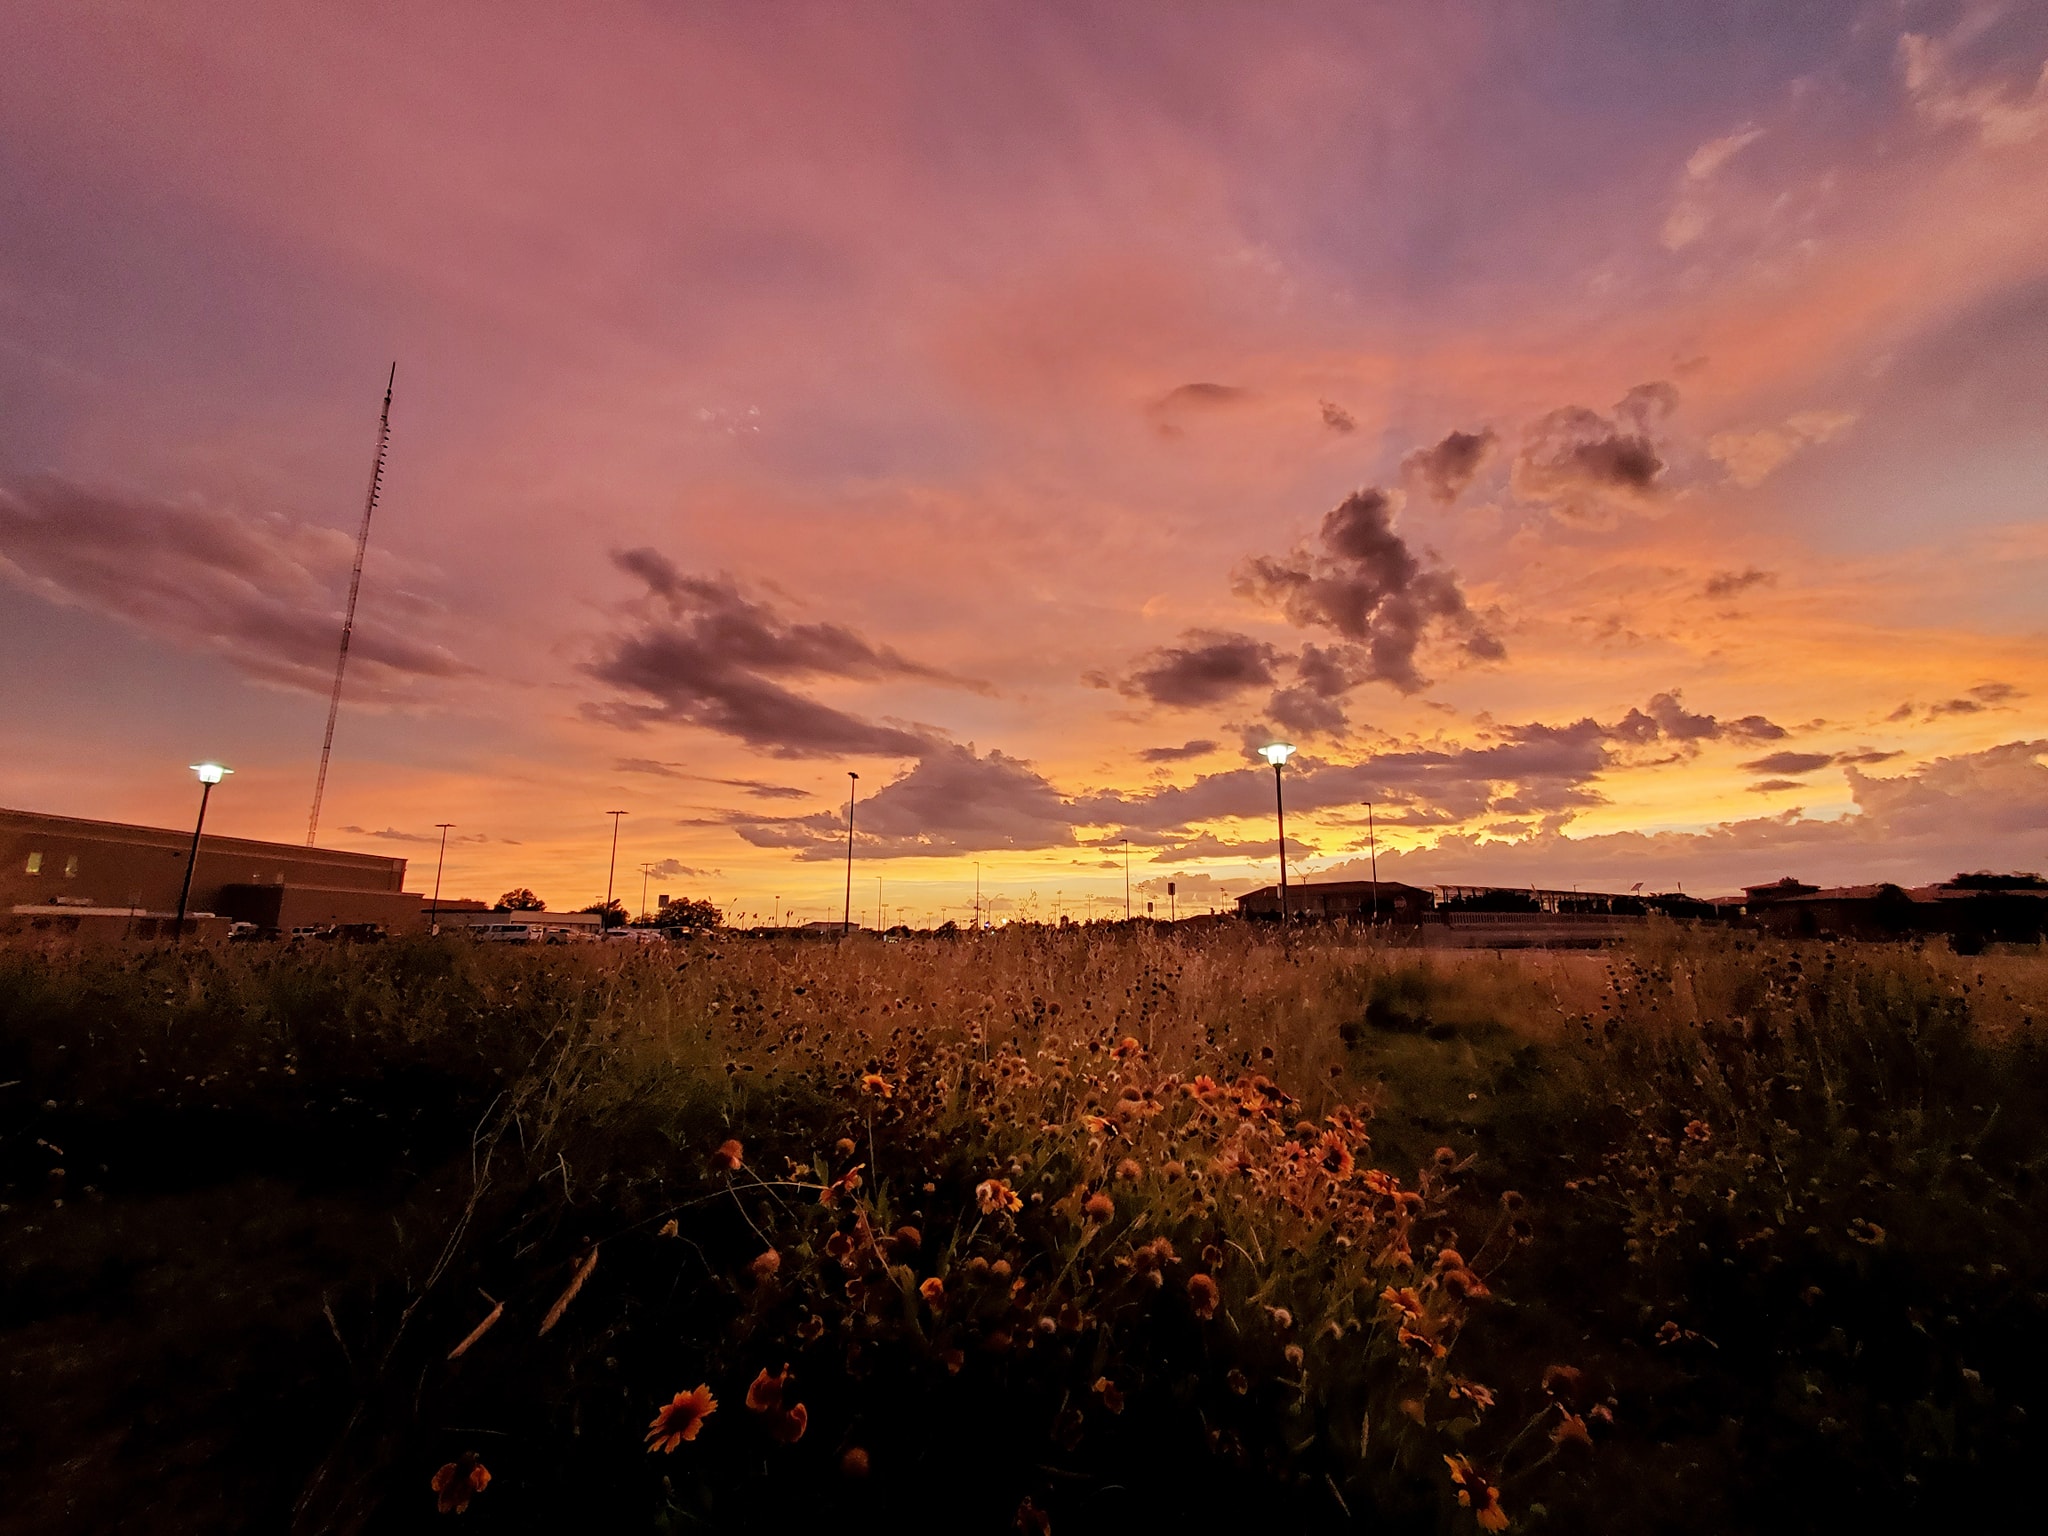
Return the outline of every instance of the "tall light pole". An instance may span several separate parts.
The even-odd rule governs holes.
[[[1272,765],[1275,775],[1276,799],[1276,818],[1278,833],[1280,880],[1280,913],[1283,931],[1288,920],[1287,889],[1287,875],[1284,822],[1284,803],[1282,791],[1282,765],[1296,750],[1291,744],[1275,743],[1261,748],[1259,754]]]
[[[174,932],[174,939],[182,939],[204,821],[211,789],[233,770],[211,761],[191,766],[202,785],[202,798],[180,895]]]
[[[856,771],[849,771],[849,791],[846,890],[842,937],[850,936],[851,916],[851,894],[854,841],[854,817],[858,775]]]
[[[600,916],[600,937],[605,932],[613,898],[613,891],[620,820],[627,812],[623,810],[612,810],[605,813],[614,819],[614,827],[611,849],[610,863],[608,867],[607,889],[604,910]]]
[[[438,935],[438,898],[441,887],[443,870],[445,862],[445,849],[447,833],[454,823],[439,823],[440,838],[435,885],[430,910],[430,935]]]
[[[643,875],[643,888],[642,905],[640,911],[640,917],[643,924],[647,919],[648,915],[647,902],[647,894],[649,877],[653,866],[651,863],[643,863],[641,867]]]
[[[1377,926],[1378,912],[1376,853],[1376,834],[1373,803],[1368,801],[1369,846],[1371,862],[1372,902],[1372,926]]]
[[[1129,838],[1125,836],[1122,840],[1123,846],[1124,881],[1125,892],[1126,922],[1130,920],[1132,915],[1131,908],[1130,876],[1129,861]]]
[[[885,911],[883,904],[883,877],[879,875],[876,877],[877,887],[877,931],[882,932],[887,928],[884,915]]]

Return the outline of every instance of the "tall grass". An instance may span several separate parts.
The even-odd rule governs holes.
[[[1609,1530],[1813,1527],[1918,1502],[1933,1517],[1981,1507],[2040,1446],[2029,1409],[2045,1346],[2039,959],[1733,943],[1665,928],[1622,956],[1426,957],[1325,933],[1293,941],[1231,927],[1202,934],[1010,931],[977,939],[813,947],[725,937],[633,955],[410,942],[359,949],[59,951],[0,954],[0,1064],[13,1342],[70,1361],[62,1410],[8,1430],[33,1530],[109,1526],[146,1482],[189,1489],[194,1526],[350,1530],[410,1523],[457,1497],[470,1523],[777,1530],[803,1519],[885,1518],[906,1529],[1090,1528],[1158,1518],[1252,1519],[1293,1529],[1547,1524]],[[175,1356],[181,1305],[268,1286],[279,1315],[203,1323],[224,1381],[189,1428],[223,1447],[205,1467],[118,1387]],[[256,1209],[290,1240],[196,1255],[171,1311],[137,1321],[165,1261],[122,1254],[138,1227],[169,1212],[224,1228]],[[658,1408],[682,1428],[703,1385],[719,1404],[692,1437],[643,1448]],[[75,1326],[85,1307],[121,1321],[102,1336]]]

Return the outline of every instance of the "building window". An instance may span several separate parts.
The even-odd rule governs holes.
[[[64,873],[66,879],[72,879],[77,877],[79,870],[79,857],[75,854],[67,857]]]
[[[27,857],[26,874],[35,875],[42,871],[43,855],[40,850],[29,852]]]

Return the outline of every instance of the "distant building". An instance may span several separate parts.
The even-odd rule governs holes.
[[[2038,943],[2048,932],[2048,881],[2033,873],[1998,875],[1982,872],[1956,875],[1952,880],[1914,888],[1885,883],[1819,889],[1787,877],[1769,885],[1744,888],[1748,914],[1764,931],[1790,938],[1830,937],[1869,940],[1898,940],[1918,936],[1944,935],[1961,952],[1973,952],[1992,942]]]
[[[1371,921],[1376,909],[1381,922],[1414,923],[1434,906],[1435,895],[1427,889],[1389,880],[1379,881],[1288,882],[1287,911],[1295,919]],[[1239,915],[1251,918],[1277,919],[1280,915],[1280,888],[1275,885],[1254,890],[1236,898]]]
[[[14,919],[14,926],[61,929],[63,913],[75,914],[77,931],[114,931],[143,936],[175,914],[192,844],[192,832],[0,809],[0,917]],[[207,834],[199,846],[187,909],[276,931],[368,924],[394,932],[420,927],[423,897],[404,891],[405,858],[281,844]]]

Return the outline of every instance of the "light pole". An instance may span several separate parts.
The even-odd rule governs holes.
[[[641,867],[643,875],[643,894],[640,915],[642,923],[646,922],[648,916],[647,903],[647,893],[649,877],[653,866],[649,863],[643,863]]]
[[[174,939],[182,940],[196,862],[206,811],[211,789],[233,770],[212,762],[190,765],[202,785],[202,798],[180,895],[174,933]]]
[[[1288,920],[1287,889],[1287,876],[1284,823],[1284,804],[1282,792],[1282,765],[1296,750],[1291,744],[1275,743],[1261,748],[1260,753],[1273,767],[1275,775],[1276,799],[1276,817],[1279,844],[1280,892],[1280,913],[1283,931]]]
[[[854,841],[854,817],[858,775],[856,771],[849,771],[849,792],[846,890],[842,937],[850,936],[851,914],[851,894]]]
[[[882,933],[886,928],[883,901],[883,877],[879,875],[876,877],[877,887],[877,931]]]
[[[604,908],[600,916],[600,938],[605,933],[608,923],[612,901],[620,820],[628,812],[621,810],[612,810],[605,813],[613,818],[614,824],[610,861],[608,868],[607,889]]]
[[[980,865],[977,860],[974,865],[976,874],[974,909],[974,927],[978,934],[982,928],[981,887]]]
[[[1122,840],[1123,846],[1124,881],[1125,892],[1126,922],[1130,920],[1132,915],[1131,906],[1129,857],[1129,838],[1125,836]]]
[[[1168,891],[1170,907],[1169,924],[1177,923],[1177,882],[1170,880],[1168,884]]]
[[[1373,905],[1372,918],[1372,926],[1377,926],[1378,912],[1376,853],[1376,834],[1373,803],[1368,801],[1369,847],[1371,862],[1372,900]]]
[[[441,887],[443,870],[445,862],[445,849],[447,833],[454,823],[439,823],[440,837],[435,885],[430,911],[430,935],[438,935],[438,898]]]

